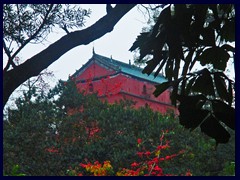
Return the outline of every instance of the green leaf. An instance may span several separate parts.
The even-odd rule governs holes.
[[[189,109],[182,109],[180,112],[179,120],[180,124],[184,126],[186,128],[191,130],[192,131],[198,127],[202,122],[207,115],[208,115],[209,111],[205,110]]]
[[[182,46],[182,45],[179,32],[176,29],[178,28],[173,24],[172,23],[170,27],[169,25],[167,30],[166,28],[167,34],[167,44],[169,48],[169,58],[172,59],[180,59],[178,58],[184,59],[183,51]]]
[[[189,71],[191,71],[196,62],[197,61],[198,61],[200,56],[202,53],[204,48],[200,48],[200,49],[196,51],[196,54],[193,60],[190,62]]]
[[[205,118],[209,113],[209,111],[201,109],[203,108],[201,107],[205,104],[206,100],[205,97],[201,95],[193,96],[177,95],[177,100],[181,101],[180,102],[179,109],[180,114],[179,116],[180,124],[184,126],[185,128],[193,130],[200,125]]]
[[[193,91],[202,93],[206,95],[210,95],[215,96],[214,86],[213,83],[212,78],[210,73],[207,69],[203,69],[203,71],[201,71],[201,73],[196,80],[192,88]]]
[[[188,82],[186,86],[185,93],[187,96],[189,94],[193,84],[195,81],[197,77],[195,76],[196,77],[192,77]]]
[[[13,165],[12,172],[10,172],[14,175],[16,175],[20,168],[19,165],[15,165],[14,167]]]
[[[233,94],[232,81],[230,80],[228,80],[228,95],[229,99],[228,97],[228,102],[231,107],[233,99]]]
[[[157,59],[154,59],[150,60],[146,62],[147,64],[147,66],[143,69],[142,73],[146,73],[146,74],[150,75],[159,63],[161,59],[155,60]]]
[[[163,60],[157,70],[154,74],[154,78],[156,78],[161,70],[166,61],[166,59],[163,59]]]
[[[155,97],[157,97],[167,89],[171,86],[172,86],[172,82],[170,81],[166,81],[168,82],[164,82],[160,84],[155,86],[156,88],[154,92],[153,93]]]
[[[223,48],[217,47],[211,47],[213,48],[209,48],[202,52],[202,53],[199,57],[200,64],[203,66],[207,64],[212,64],[215,69],[223,70],[223,72],[226,68],[227,62],[229,60],[230,56],[227,51],[226,52]]]
[[[203,29],[201,33],[203,37],[203,45],[208,46],[215,46],[215,34],[214,29],[210,27],[207,27]]]
[[[222,40],[224,39],[225,41],[234,42],[235,40],[235,22],[234,18],[233,20],[229,20],[227,19],[226,18],[225,23],[221,29],[220,34],[221,34],[221,38]]]
[[[178,93],[178,86],[180,82],[181,79],[177,80],[175,80],[173,85],[173,89],[170,96],[171,101],[174,106],[176,106],[177,99]]]
[[[201,131],[208,135],[209,136],[215,139],[217,144],[220,143],[226,143],[228,142],[230,138],[230,134],[226,130],[218,121],[218,120],[211,115],[199,126],[201,127]]]
[[[220,76],[220,73],[214,73],[214,79],[217,92],[219,96],[222,100],[224,100],[228,101],[229,99],[228,92],[227,92],[225,80]]]
[[[232,46],[228,44],[225,44],[221,46],[221,48],[227,51],[235,52],[235,48]]]
[[[161,11],[160,15],[159,15],[156,23],[153,28],[152,32],[152,36],[155,37],[156,37],[161,29],[161,28],[159,27],[164,26],[171,20],[171,13],[170,6],[166,8]]]
[[[184,109],[201,109],[203,105],[204,105],[206,101],[206,97],[203,95],[185,96],[187,95],[177,95],[177,100],[181,101],[180,102],[180,107]]]
[[[192,61],[192,59],[194,52],[195,51],[191,50],[186,57],[185,60],[184,66],[182,71],[182,75],[186,75],[189,68],[189,66]]]
[[[165,68],[165,72],[167,79],[171,81],[173,77],[173,63],[174,63],[173,59],[170,59],[170,57],[167,61],[166,67]]]
[[[142,46],[143,42],[144,44],[145,42],[146,41],[148,36],[146,36],[150,33],[145,32],[147,33],[139,33],[141,34],[137,36],[137,38],[129,50],[129,51],[133,51],[138,48]]]
[[[186,86],[187,78],[185,78],[182,80],[181,87],[181,93],[179,94],[184,95],[185,95],[185,90]]]
[[[175,64],[174,62],[175,68],[174,66],[173,74],[174,80],[178,79],[178,76],[180,68],[180,63],[181,59],[180,58],[176,58],[178,59],[175,59]]]
[[[168,59],[164,56],[166,56],[165,53],[166,55],[165,51],[162,51],[163,55],[162,53],[163,59],[160,64],[160,65],[157,70],[154,74],[154,77],[158,77],[156,76],[158,75],[160,71],[163,67],[165,64],[167,60]]]
[[[213,100],[212,103],[212,107],[214,115],[218,120],[223,122],[224,123],[229,127],[234,130],[235,130],[235,109],[232,107],[219,100]]]

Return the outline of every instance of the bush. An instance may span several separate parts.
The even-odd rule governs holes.
[[[113,168],[113,172],[117,172],[121,168],[131,169],[131,164],[140,160],[138,155],[139,149],[136,143],[139,139],[143,140],[144,146],[149,152],[153,152],[159,144],[163,131],[165,137],[168,141],[162,141],[171,147],[161,152],[161,156],[164,157],[182,152],[184,153],[170,161],[165,161],[161,162],[161,167],[165,174],[172,174],[179,175],[190,170],[193,175],[220,175],[224,168],[224,163],[228,162],[235,161],[235,146],[234,141],[227,145],[216,149],[215,142],[202,134],[198,129],[192,132],[185,130],[171,112],[165,115],[155,112],[148,108],[135,109],[131,108],[131,103],[123,101],[118,104],[109,105],[98,100],[95,94],[87,96],[78,92],[73,81],[69,81],[66,85],[63,81],[46,96],[35,94],[35,98],[30,100],[25,98],[18,99],[17,104],[18,108],[15,110],[10,110],[9,120],[4,122],[4,171],[7,174],[11,173],[12,167],[17,164],[21,167],[21,172],[27,175],[67,175],[67,171],[69,167],[74,168],[79,167],[79,163],[110,161]],[[224,169],[225,174],[233,172]]]

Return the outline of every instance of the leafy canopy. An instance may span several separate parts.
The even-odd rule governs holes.
[[[212,137],[219,143],[224,143],[228,142],[230,135],[226,128],[235,129],[235,110],[233,107],[233,102],[235,86],[235,82],[228,77],[225,73],[228,61],[234,60],[235,52],[235,47],[232,45],[235,41],[235,9],[233,4],[172,4],[165,7],[161,12],[156,21],[154,26],[148,31],[141,33],[131,47],[129,51],[139,50],[140,54],[138,61],[142,61],[147,55],[152,57],[147,63],[146,67],[143,69],[143,73],[150,74],[154,72],[155,78],[162,69],[168,81],[161,84],[157,85],[154,94],[156,96],[160,95],[166,89],[172,87],[171,100],[175,106],[179,100],[180,123],[187,128],[194,129],[199,126],[203,132]],[[192,71],[195,64],[202,64],[203,69],[196,72]]]
[[[30,176],[57,175],[62,176],[67,175],[67,169],[71,168],[76,170],[80,163],[93,162],[102,162],[109,160],[113,166],[115,172],[121,168],[131,168],[130,164],[134,162],[141,162],[143,159],[138,155],[147,151],[155,157],[155,151],[159,146],[159,140],[164,144],[169,144],[170,148],[165,149],[157,152],[159,157],[168,157],[181,151],[185,153],[169,161],[161,161],[161,166],[166,174],[174,174],[178,175],[190,169],[193,175],[219,175],[223,169],[224,162],[232,162],[235,158],[235,146],[233,137],[228,145],[221,145],[214,151],[214,141],[202,135],[199,129],[191,133],[187,131],[180,126],[174,117],[173,112],[163,115],[158,112],[154,112],[148,107],[137,109],[133,109],[130,102],[124,101],[114,104],[108,104],[99,100],[96,94],[86,95],[79,92],[74,81],[70,80],[66,82],[60,80],[58,85],[49,92],[48,95],[38,92],[33,88],[23,94],[16,102],[17,109],[9,109],[8,120],[3,122],[3,149],[4,147],[3,159],[4,173],[7,175],[25,175]],[[142,139],[141,145],[137,144],[138,139]],[[147,157],[149,163],[151,158]]]

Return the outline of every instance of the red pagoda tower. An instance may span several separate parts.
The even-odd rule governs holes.
[[[171,105],[170,96],[170,89],[168,89],[159,96],[157,98],[152,94],[155,89],[155,85],[166,81],[165,77],[159,74],[155,79],[153,74],[148,75],[142,73],[142,69],[133,65],[124,63],[116,60],[99,55],[94,52],[92,56],[89,61],[73,74],[77,84],[77,88],[81,91],[85,91],[87,93],[97,93],[99,99],[103,101],[107,101],[109,103],[114,103],[122,99],[128,99],[135,102],[134,108],[138,108],[142,106],[148,106],[155,111],[158,111],[162,113],[166,113],[168,109],[172,109],[176,114],[177,110]]]

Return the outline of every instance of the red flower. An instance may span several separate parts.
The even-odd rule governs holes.
[[[156,165],[153,170],[158,171],[160,171],[158,172],[162,174],[162,168],[161,168],[157,165]]]
[[[135,162],[131,164],[131,167],[135,167],[140,165],[139,164]]]
[[[152,171],[154,172],[151,172],[151,175],[156,175],[156,172]]]
[[[94,164],[97,165],[99,164],[99,161],[95,161]]]
[[[152,153],[149,151],[148,151],[144,153],[147,157],[148,156]]]
[[[88,165],[81,163],[79,165],[84,168]]]
[[[142,143],[142,139],[138,138],[137,141],[138,144],[141,144]]]
[[[137,155],[141,158],[142,158],[144,153],[142,152],[137,152]]]
[[[161,145],[160,144],[157,148],[157,150],[159,150],[163,149],[163,146]]]
[[[157,150],[166,149],[170,147],[167,143],[166,145],[159,145],[157,148]]]
[[[159,161],[157,157],[156,157],[151,160],[155,163],[159,163],[157,162]]]
[[[188,171],[186,172],[186,176],[192,176],[192,174],[188,168]]]
[[[177,156],[177,154],[173,154],[172,156],[171,154],[171,158],[173,158]]]
[[[153,163],[154,165],[154,161],[148,161],[147,163],[150,168],[152,165]]]
[[[164,161],[165,159],[164,158],[160,158],[159,161]]]
[[[165,159],[167,160],[169,160],[173,157],[169,156],[166,156]]]

